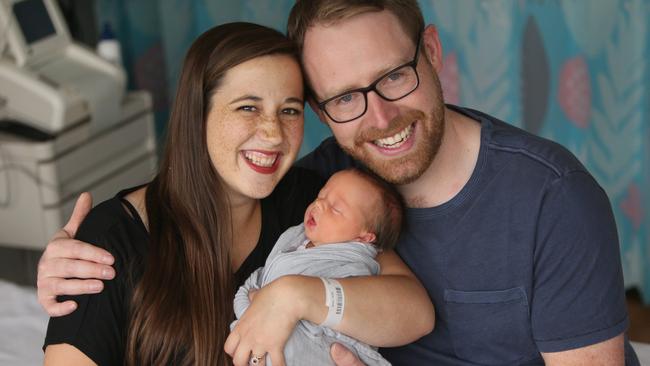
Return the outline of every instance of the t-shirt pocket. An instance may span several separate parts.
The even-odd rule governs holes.
[[[526,293],[522,286],[509,289],[494,291],[463,291],[446,289],[444,295],[447,311],[448,326],[450,331],[455,352],[459,358],[479,364],[488,365],[503,365],[513,363],[534,357],[537,352],[536,347],[532,339],[528,301]]]

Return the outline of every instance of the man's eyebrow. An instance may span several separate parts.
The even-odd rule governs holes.
[[[262,100],[262,98],[258,96],[252,95],[246,95],[239,97],[231,101],[229,104],[232,104],[243,101],[248,100],[257,102]]]

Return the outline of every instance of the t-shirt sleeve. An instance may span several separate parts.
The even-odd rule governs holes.
[[[534,259],[534,277],[531,312],[533,335],[540,352],[555,352],[582,347],[604,341],[624,332],[628,324],[622,271],[616,226],[609,201],[603,190],[587,172],[577,171],[558,178],[549,186],[541,208]]]
[[[124,281],[127,275],[124,269],[122,253],[115,248],[124,245],[123,240],[106,222],[106,218],[95,210],[90,213],[77,232],[77,239],[105,248],[115,256],[116,279],[104,281],[104,290],[98,294],[60,297],[59,301],[71,299],[77,302],[78,308],[72,313],[66,316],[50,318],[44,346],[65,343],[74,346],[99,365],[123,365],[126,334],[125,328],[127,312]]]

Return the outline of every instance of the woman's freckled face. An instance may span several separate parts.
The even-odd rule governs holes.
[[[299,66],[295,59],[286,55],[269,55],[255,58],[235,66],[226,72],[218,89],[213,94],[207,118],[207,145],[212,164],[229,189],[229,194],[258,199],[268,196],[293,163],[299,150],[302,141],[304,124],[303,80]]]

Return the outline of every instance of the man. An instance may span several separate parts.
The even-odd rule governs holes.
[[[311,90],[310,105],[331,129],[337,140],[329,139],[299,163],[317,170],[325,177],[349,165],[363,165],[397,186],[407,203],[407,227],[398,246],[398,252],[426,287],[436,308],[436,330],[408,346],[382,349],[382,355],[395,364],[411,365],[420,364],[463,365],[486,364],[617,365],[638,363],[623,334],[628,324],[616,230],[607,196],[585,169],[569,152],[557,145],[514,128],[480,112],[444,105],[438,75],[442,67],[442,50],[435,26],[425,26],[416,0],[370,1],[298,0],[288,22],[289,35],[301,45],[304,70]],[[349,354],[337,347],[333,353],[340,365]]]
[[[559,146],[516,129],[479,112],[444,105],[437,75],[442,69],[442,51],[435,27],[425,26],[416,1],[346,1],[306,0],[297,2],[288,22],[289,36],[301,45],[303,66],[312,92],[311,106],[332,130],[338,145],[329,140],[299,163],[328,174],[345,164],[345,152],[399,188],[409,207],[407,230],[398,245],[398,252],[426,287],[436,308],[436,330],[409,346],[383,350],[384,357],[396,364],[516,364],[525,363],[611,365],[624,363],[624,333],[627,323],[616,229],[607,196],[579,162],[571,154]]]

